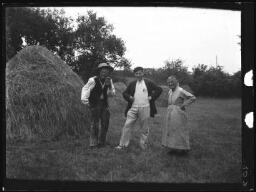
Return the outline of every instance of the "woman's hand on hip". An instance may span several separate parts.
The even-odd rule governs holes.
[[[134,97],[130,96],[130,101],[134,101]]]

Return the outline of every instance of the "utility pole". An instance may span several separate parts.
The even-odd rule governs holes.
[[[217,58],[217,54],[216,57],[216,68],[218,65]]]

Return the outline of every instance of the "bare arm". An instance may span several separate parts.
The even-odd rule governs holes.
[[[110,79],[110,86],[108,90],[108,96],[113,97],[111,96],[115,96],[116,92],[112,79]]]

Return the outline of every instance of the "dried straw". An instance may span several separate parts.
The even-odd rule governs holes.
[[[82,80],[57,56],[42,46],[28,46],[23,49],[7,63],[6,72],[6,138],[8,139],[35,140],[52,140],[64,135],[83,136],[87,135],[87,131],[89,127],[90,114],[86,108],[81,102],[80,97],[83,84]]]
[[[127,103],[123,98],[122,94],[125,89],[126,89],[126,85],[124,83],[120,82],[116,82],[115,84],[114,82],[114,86],[116,90],[116,95],[113,97],[109,97],[108,104],[109,102],[109,107],[112,113],[113,112],[118,112],[118,113],[122,112],[124,113]]]
[[[168,103],[168,97],[169,87],[164,85],[161,85],[163,86],[159,86],[161,87],[163,91],[162,93],[156,101],[156,106],[159,107],[167,107]]]

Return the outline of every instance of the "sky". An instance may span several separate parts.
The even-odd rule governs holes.
[[[237,36],[241,35],[241,12],[237,11],[213,9],[186,8],[174,7],[62,7],[66,13],[66,16],[76,18],[80,15],[86,15],[87,10],[91,10],[97,13],[97,16],[105,18],[109,24],[113,24],[114,28],[113,33],[124,41],[127,50],[124,56],[132,62],[132,68],[139,66],[150,68],[154,68],[163,67],[166,60],[171,60],[181,59],[191,72],[193,66],[200,64],[211,66],[222,65],[224,71],[231,74],[241,69],[241,51],[238,43],[242,40]]]

